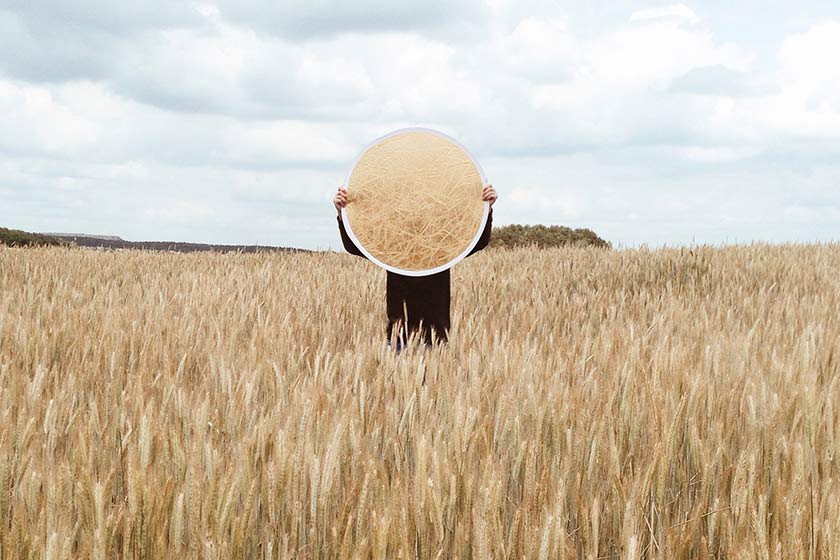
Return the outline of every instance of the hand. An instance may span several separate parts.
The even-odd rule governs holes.
[[[490,183],[484,186],[482,194],[482,200],[489,202],[491,207],[496,201],[498,197],[497,193],[495,189]]]
[[[347,190],[343,185],[339,187],[339,188],[334,198],[334,204],[338,213],[341,214],[341,209],[345,207],[347,203]]]

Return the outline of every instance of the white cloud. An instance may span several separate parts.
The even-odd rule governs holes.
[[[150,206],[144,209],[144,215],[154,220],[160,220],[182,224],[188,224],[205,223],[217,214],[216,210],[205,203],[199,202],[192,200],[183,200],[174,198],[165,200],[163,205]]]
[[[80,156],[89,150],[95,149],[98,129],[95,123],[55,99],[53,93],[49,90],[38,86],[20,85],[8,82],[0,82],[0,122],[4,131],[0,136],[0,149],[13,154],[37,153],[62,157]]]
[[[221,14],[238,23],[284,37],[308,38],[345,32],[373,32],[410,31],[432,33],[441,28],[460,30],[483,20],[484,4],[481,0],[358,0],[354,2],[335,0],[323,0],[316,2],[305,0],[286,0],[282,2],[267,2],[251,0],[220,0],[218,4]]]
[[[836,223],[840,220],[840,206],[834,206],[820,207],[816,208],[807,206],[797,205],[793,205],[784,207],[784,217],[793,218],[799,221],[807,223],[812,223],[820,221],[828,221]]]
[[[700,23],[700,19],[695,12],[684,4],[674,4],[666,6],[641,10],[631,13],[630,22],[656,20],[672,20],[686,23],[692,25],[696,25]]]
[[[752,129],[760,142],[766,148],[803,156],[822,158],[829,154],[837,155],[840,136],[840,72],[835,62],[833,52],[840,52],[840,22],[824,21],[813,25],[803,32],[790,35],[781,42],[778,53],[779,64],[774,76],[775,82],[771,88],[765,88],[764,94],[733,102],[732,120]]]
[[[813,26],[804,33],[792,35],[786,39],[782,45],[780,54],[783,94],[782,98],[788,109],[786,117],[788,121],[799,120],[803,125],[803,132],[840,138],[840,65],[837,64],[836,53],[840,52],[840,22],[823,22]]]
[[[697,162],[706,163],[719,163],[736,161],[750,158],[758,156],[761,152],[760,148],[747,146],[720,146],[714,147],[692,146],[678,147],[672,150],[674,156]]]
[[[0,149],[11,153],[90,163],[166,162],[177,165],[274,169],[288,167],[331,167],[352,157],[356,149],[356,135],[348,139],[353,130],[325,122],[296,120],[244,121],[223,116],[176,113],[141,104],[114,94],[100,84],[81,82],[49,87],[42,85],[20,85],[0,81],[0,105],[5,130],[15,132],[0,134]],[[363,132],[357,136],[367,137]]]
[[[507,194],[507,198],[513,205],[520,207],[520,211],[525,210],[541,212],[549,211],[561,219],[576,219],[580,217],[581,211],[585,204],[584,199],[578,191],[573,189],[556,187],[549,189],[541,187],[514,187]]]
[[[742,97],[768,95],[777,92],[779,86],[772,86],[763,79],[754,75],[747,71],[728,68],[721,64],[710,65],[694,68],[672,81],[670,91],[724,97]]]
[[[781,46],[780,56],[782,67],[783,78],[788,81],[795,81],[813,88],[826,86],[836,88],[840,83],[840,65],[836,65],[836,55],[840,50],[840,22],[826,21],[815,24],[803,33],[794,34],[786,38]]]
[[[566,82],[573,78],[575,69],[580,63],[582,47],[579,41],[569,29],[565,19],[540,19],[533,17],[527,17],[519,22],[510,33],[502,36],[491,42],[495,64],[500,65],[513,75],[523,78],[533,84],[558,83]]]

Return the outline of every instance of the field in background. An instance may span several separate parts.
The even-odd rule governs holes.
[[[395,356],[384,351],[384,273],[363,260],[345,254],[173,254],[50,248],[0,250],[0,558],[658,558],[840,558],[840,245],[603,251],[594,249],[486,250],[453,269],[452,336],[448,348]]]

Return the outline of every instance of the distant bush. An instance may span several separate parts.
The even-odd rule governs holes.
[[[581,247],[590,246],[606,248],[610,248],[610,244],[602,239],[591,230],[586,228],[572,229],[564,226],[526,225],[513,224],[495,228],[493,230],[490,247],[521,247],[525,246],[548,247],[555,247],[572,246]]]
[[[27,246],[52,245],[66,245],[67,243],[56,238],[44,235],[31,233],[23,231],[4,228],[0,227],[0,245],[6,245],[14,247]]]

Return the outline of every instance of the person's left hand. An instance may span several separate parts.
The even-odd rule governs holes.
[[[491,207],[496,201],[498,197],[497,193],[495,189],[490,183],[484,186],[482,194],[482,200],[489,202]]]

